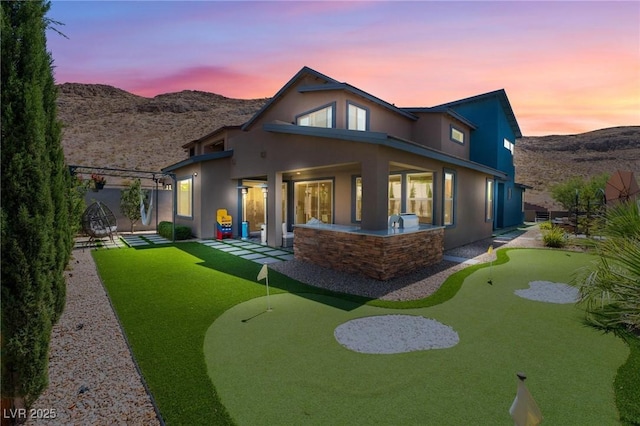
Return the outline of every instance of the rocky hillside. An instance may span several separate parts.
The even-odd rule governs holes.
[[[63,144],[68,164],[151,170],[159,170],[168,165],[185,159],[186,155],[181,146],[222,126],[242,124],[264,105],[267,99],[244,100],[227,98],[216,94],[194,91],[185,91],[160,95],[147,99],[107,85],[66,83],[59,86],[59,115],[64,125]],[[611,173],[618,169],[634,170],[640,179],[640,126],[604,129],[577,135],[561,136],[525,137],[517,141],[515,155],[517,181],[535,188],[527,191],[526,201],[549,208],[554,206],[548,191],[550,185],[573,176],[590,176],[604,172]],[[119,183],[117,179],[110,178],[109,184]]]
[[[110,86],[93,84],[66,83],[59,86],[58,106],[60,119],[63,123],[63,146],[68,164],[97,166],[146,170],[157,170],[186,158],[182,145],[192,140],[199,138],[223,125],[235,125],[244,123],[265,103],[266,99],[245,100],[233,99],[206,92],[188,91],[160,95],[153,98],[144,98]],[[109,183],[115,183],[112,178]]]
[[[551,185],[575,176],[588,177],[605,173],[611,174],[617,170],[629,170],[634,171],[636,178],[640,178],[640,126],[628,126],[603,129],[575,135],[557,135],[538,137],[523,137],[517,141],[514,159],[516,167],[516,181],[534,187],[526,192],[526,201],[549,208],[558,208],[549,195],[549,189]]]

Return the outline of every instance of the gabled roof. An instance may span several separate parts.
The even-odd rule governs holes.
[[[414,121],[419,118],[404,109],[398,107],[370,94],[359,89],[347,83],[331,83],[325,84],[299,87],[298,91],[302,93],[318,91],[343,90],[361,97],[406,117]]]
[[[290,88],[304,75],[310,75],[325,81],[325,84],[309,85],[300,87],[298,91],[302,93],[318,91],[339,90],[343,90],[364,98],[412,120],[417,120],[416,116],[381,99],[374,96],[351,85],[346,83],[340,82],[308,67],[305,66],[292,78],[257,112],[242,126],[242,130],[246,130],[267,110],[284,95],[285,92]]]
[[[434,108],[454,108],[458,106],[480,101],[494,97],[498,99],[502,107],[507,118],[507,120],[516,138],[521,138],[522,134],[513,110],[504,89],[500,89],[498,90],[450,102],[433,107]]]
[[[231,158],[233,155],[233,150],[229,150],[225,151],[221,151],[194,156],[173,164],[161,169],[162,172],[167,173],[171,173],[178,169],[187,165],[194,164],[207,161],[220,159],[227,158]]]
[[[207,134],[199,138],[182,145],[182,148],[186,148],[185,149],[204,141],[217,134],[221,134],[225,131],[230,130],[236,130],[242,127],[239,125],[231,125],[227,126],[222,126]]]
[[[247,130],[257,119],[260,116],[282,97],[284,93],[300,79],[304,75],[311,75],[317,78],[324,80],[328,83],[339,83],[339,82],[306,66],[305,66],[297,73],[259,110],[242,126],[242,130]]]
[[[474,123],[470,121],[465,117],[458,113],[454,110],[450,108],[444,107],[411,107],[409,108],[401,108],[404,110],[411,113],[441,113],[446,114],[467,125],[472,129],[476,129],[477,127]]]

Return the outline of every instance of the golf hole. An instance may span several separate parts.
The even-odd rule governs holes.
[[[405,315],[384,315],[359,318],[343,323],[335,329],[334,334],[337,341],[345,347],[356,352],[371,354],[394,354],[425,350],[448,348],[455,346],[459,341],[459,337],[456,331],[452,328],[435,320],[419,316]]]

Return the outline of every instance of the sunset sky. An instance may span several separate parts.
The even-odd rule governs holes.
[[[399,2],[219,1],[53,1],[47,17],[65,24],[57,27],[68,39],[48,31],[48,47],[54,58],[56,83],[72,82],[108,84],[145,97],[185,90],[201,90],[235,98],[261,98],[273,96],[299,69],[306,65],[337,80],[348,83],[397,106],[426,107],[505,88],[524,136],[579,133],[613,126],[640,125],[640,2],[535,2],[503,1],[444,2],[426,1]]]

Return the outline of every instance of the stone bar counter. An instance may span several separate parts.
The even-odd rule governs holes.
[[[295,258],[329,268],[350,273],[357,273],[382,281],[391,279],[411,272],[423,267],[438,263],[442,260],[444,228],[440,226],[426,225],[404,229],[392,228],[377,231],[363,230],[356,226],[325,224],[300,224],[294,226],[294,252]]]

